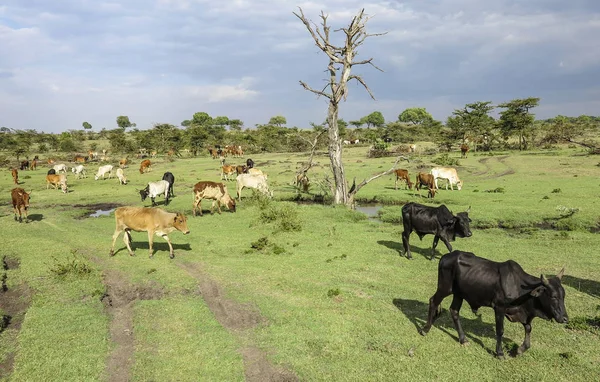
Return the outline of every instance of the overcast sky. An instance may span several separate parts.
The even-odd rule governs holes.
[[[346,25],[362,6],[372,18],[367,25],[369,33],[389,32],[385,36],[369,38],[359,50],[359,60],[372,57],[383,73],[369,66],[355,67],[354,73],[364,76],[377,100],[373,102],[360,85],[351,83],[348,101],[341,105],[341,117],[353,121],[378,109],[390,122],[408,107],[425,107],[435,118],[443,121],[456,109],[475,101],[491,101],[495,104],[517,98],[541,97],[540,107],[533,109],[538,118],[566,115],[600,115],[600,0],[495,0],[448,0],[378,1],[332,0],[323,2],[275,0],[133,0],[123,1],[59,0],[3,0],[0,6],[0,126],[51,132],[80,129],[83,121],[89,121],[95,130],[116,127],[116,116],[125,114],[143,130],[157,123],[179,124],[199,111],[241,119],[247,128],[268,121],[271,116],[285,115],[289,126],[305,127],[324,120],[328,101],[302,89],[298,81],[303,80],[314,88],[323,88],[327,58],[316,46],[302,23],[292,13],[300,6],[308,17],[318,23],[321,9],[327,13],[332,30]],[[334,42],[341,42],[342,33],[333,33]]]

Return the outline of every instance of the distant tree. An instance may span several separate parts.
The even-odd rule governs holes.
[[[125,129],[131,127],[135,127],[136,125],[135,123],[131,123],[128,116],[118,116],[116,120],[117,124],[120,128]]]
[[[528,149],[528,143],[525,136],[533,129],[534,125],[535,116],[529,113],[529,110],[539,105],[540,98],[530,97],[525,99],[515,99],[509,102],[499,104],[498,107],[506,109],[500,113],[499,125],[506,139],[513,135],[517,135],[519,142],[519,150]]]
[[[429,122],[433,121],[433,117],[426,110],[426,108],[416,107],[408,108],[403,111],[398,117],[398,121],[417,125],[421,124],[425,124]]]
[[[192,121],[193,120],[185,120],[181,122],[181,126],[187,127],[191,125]]]
[[[229,125],[229,118],[225,116],[218,116],[213,119],[213,124],[220,126],[224,126],[222,127]]]
[[[491,143],[495,138],[495,134],[494,130],[496,126],[495,119],[488,114],[496,108],[491,105],[491,101],[478,101],[478,102],[467,104],[463,109],[455,109],[450,117],[447,118],[446,126],[449,130],[447,137],[451,140],[458,140],[462,143],[466,143],[470,139],[474,142],[478,143],[486,151],[491,149]]]
[[[203,125],[212,123],[212,118],[208,113],[202,112],[198,112],[193,115],[192,121],[193,123]]]
[[[270,125],[274,125],[280,127],[288,123],[285,117],[280,115],[278,115],[270,118],[269,123]]]
[[[590,134],[597,130],[593,117],[583,115],[575,118],[560,115],[544,122],[546,134],[543,141],[547,143],[556,143],[567,142],[579,145],[588,148],[592,154],[596,154],[600,153],[600,145],[596,141],[589,138]]]
[[[87,122],[83,122],[82,125],[84,129],[88,130],[92,129],[92,125],[91,124]]]
[[[353,120],[348,122],[348,123],[356,128],[360,128],[365,122],[361,119],[362,120]]]
[[[229,125],[231,130],[237,131],[241,131],[243,124],[243,122],[239,119],[232,119],[234,120],[229,120]]]
[[[362,118],[361,121],[362,121],[366,124],[368,128],[373,127],[380,127],[384,126],[385,122],[384,116],[383,116],[381,112],[377,111],[374,111],[374,112]]]

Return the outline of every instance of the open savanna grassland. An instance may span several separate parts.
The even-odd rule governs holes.
[[[6,291],[0,293],[3,312],[13,318],[0,334],[0,375],[7,381],[70,380],[205,381],[270,380],[364,381],[495,380],[517,375],[519,380],[598,380],[600,376],[600,341],[597,320],[600,315],[600,263],[597,232],[600,215],[599,158],[571,149],[535,152],[472,153],[456,167],[465,184],[461,191],[440,190],[434,201],[419,198],[412,190],[394,190],[394,180],[389,174],[369,184],[358,193],[358,204],[382,200],[381,222],[366,218],[363,213],[326,205],[294,203],[293,199],[311,199],[313,195],[297,194],[291,183],[298,165],[308,154],[264,154],[251,156],[258,167],[267,173],[275,196],[273,201],[264,200],[246,189],[235,213],[208,214],[209,201],[204,201],[204,217],[191,217],[192,187],[199,180],[219,180],[219,162],[208,157],[155,160],[152,173],[139,174],[136,163],[126,170],[130,183],[121,187],[116,179],[93,181],[96,165],[88,165],[89,178],[77,180],[69,174],[70,193],[45,189],[45,169],[20,172],[21,187],[32,191],[29,224],[14,222],[9,192],[14,186],[8,170],[0,175],[2,246]],[[497,261],[516,260],[529,274],[553,276],[565,265],[565,302],[571,321],[580,325],[566,326],[538,319],[533,321],[532,348],[522,356],[501,361],[493,357],[495,342],[493,310],[482,307],[479,318],[464,308],[461,321],[472,346],[461,347],[447,311],[451,298],[443,302],[444,312],[426,338],[416,332],[426,319],[428,298],[436,291],[438,256],[447,252],[442,244],[435,260],[427,260],[433,236],[411,236],[414,261],[399,256],[401,245],[400,205],[408,201],[447,206],[456,213],[471,207],[473,237],[454,241],[453,247]],[[166,242],[156,237],[154,259],[148,259],[147,233],[132,233],[136,257],[129,257],[120,237],[115,257],[108,257],[114,226],[114,216],[87,217],[104,204],[145,206],[137,192],[149,181],[160,180],[165,170],[175,173],[175,197],[165,209],[189,214],[190,235],[170,234],[176,257],[170,261]],[[392,167],[395,158],[366,158],[367,147],[352,147],[344,150],[347,177],[358,181]],[[397,166],[408,169],[413,180],[417,171],[429,171],[436,156],[416,154]],[[324,182],[330,160],[321,153],[315,157],[319,165],[309,172],[313,194],[323,193],[317,183]],[[506,322],[504,347],[508,352],[523,341],[523,326]],[[235,194],[235,182],[228,182],[230,194]],[[228,159],[231,164],[242,163],[245,159]]]

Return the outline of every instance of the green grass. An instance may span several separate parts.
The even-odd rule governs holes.
[[[12,380],[106,380],[105,367],[112,348],[109,332],[110,319],[101,303],[103,271],[116,270],[132,285],[155,285],[164,291],[162,299],[136,302],[133,311],[135,350],[131,373],[134,380],[243,380],[244,366],[239,349],[254,343],[266,352],[273,363],[290,369],[302,380],[332,381],[381,380],[496,380],[517,374],[521,380],[598,380],[600,357],[597,330],[588,330],[582,325],[597,317],[600,304],[600,260],[597,253],[598,233],[590,233],[600,222],[598,158],[579,155],[574,149],[530,153],[473,154],[460,161],[459,173],[465,184],[462,191],[439,191],[434,200],[421,199],[412,191],[394,189],[394,179],[387,175],[364,187],[357,195],[359,203],[373,200],[388,203],[381,211],[382,223],[366,219],[363,214],[338,207],[288,203],[298,195],[292,184],[297,163],[307,158],[304,154],[264,154],[252,156],[257,166],[267,173],[276,198],[272,203],[257,203],[245,189],[237,212],[191,217],[192,187],[199,180],[219,180],[219,162],[206,157],[177,160],[171,163],[158,159],[151,173],[140,175],[135,164],[125,171],[131,183],[120,187],[116,179],[93,181],[94,166],[88,166],[88,179],[76,180],[69,174],[70,194],[45,189],[45,169],[25,173],[30,176],[21,187],[33,189],[29,224],[14,222],[9,198],[12,180],[7,170],[0,175],[0,194],[5,196],[0,216],[5,255],[20,259],[20,269],[8,271],[8,288],[25,283],[35,292],[20,333],[10,329],[0,333],[0,363],[9,351],[16,351]],[[500,362],[492,356],[495,345],[493,310],[482,307],[480,319],[464,308],[461,321],[472,346],[461,347],[446,310],[426,338],[416,332],[427,317],[427,301],[435,291],[438,260],[426,260],[433,237],[410,236],[414,261],[399,257],[402,229],[399,206],[408,201],[447,206],[456,213],[471,206],[473,237],[454,241],[453,247],[498,261],[517,260],[529,274],[555,275],[566,264],[565,288],[567,313],[581,324],[572,328],[539,319],[533,321],[532,347],[525,355]],[[165,210],[186,212],[191,235],[170,234],[177,258],[170,261],[165,241],[155,237],[155,257],[148,259],[147,233],[132,233],[135,257],[128,256],[121,238],[116,243],[117,256],[108,258],[114,223],[114,215],[80,219],[93,208],[72,206],[101,203],[143,206],[137,193],[149,180],[159,180],[167,169],[175,174],[175,197]],[[196,292],[198,281],[180,267],[182,263],[198,264],[236,301],[253,304],[267,322],[243,333],[224,330]],[[344,148],[347,178],[363,179],[391,167],[395,158],[366,158],[366,147]],[[409,162],[401,162],[399,167],[407,168],[411,177],[432,167],[435,156],[416,156]],[[523,341],[522,325],[506,322],[504,349],[509,350]],[[316,184],[328,171],[329,159],[322,154],[308,176]],[[560,206],[579,210],[564,219]],[[314,184],[306,199],[323,191]],[[268,245],[259,251],[253,245],[261,240]],[[227,182],[230,193],[235,195],[235,182]],[[441,305],[447,310],[450,297]],[[505,192],[484,192],[501,188]],[[544,229],[554,225],[562,230]],[[440,243],[441,255],[447,251]]]

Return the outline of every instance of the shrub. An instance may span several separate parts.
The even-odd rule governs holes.
[[[82,258],[78,258],[73,251],[71,259],[65,259],[61,261],[55,257],[51,258],[55,261],[49,268],[49,272],[56,277],[63,278],[68,276],[81,277],[89,275],[93,270]]]
[[[552,193],[560,193],[562,190],[559,188],[555,188],[557,189],[553,189]]]
[[[327,293],[327,296],[331,298],[337,296],[341,294],[341,292],[339,288],[331,288],[333,289],[329,289]]]
[[[297,231],[301,231],[302,226],[296,206],[289,203],[281,203],[277,204],[273,203],[269,203],[266,208],[263,209],[260,214],[259,219],[262,223],[274,223],[276,227],[275,232],[284,231],[282,232]]]
[[[441,166],[459,166],[459,160],[455,158],[451,158],[448,153],[443,153],[442,155],[434,159],[433,162]]]
[[[502,187],[498,187],[494,189],[485,190],[484,192],[491,193],[505,193],[505,189]]]

